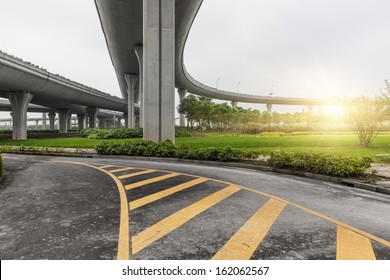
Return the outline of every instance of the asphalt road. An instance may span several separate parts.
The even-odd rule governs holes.
[[[0,185],[0,259],[284,259],[390,259],[390,196],[330,183],[284,175],[233,168],[224,168],[190,164],[127,160],[122,158],[75,158],[4,154],[3,159],[6,172],[4,180]]]

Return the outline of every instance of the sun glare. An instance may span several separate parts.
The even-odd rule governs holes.
[[[325,106],[322,108],[322,112],[326,115],[334,116],[335,115],[344,115],[345,113],[345,108],[343,106],[339,105],[335,105],[331,106]]]

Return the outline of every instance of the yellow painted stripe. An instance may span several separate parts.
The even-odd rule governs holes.
[[[118,178],[112,174],[107,171],[91,165],[82,163],[74,162],[60,161],[56,161],[63,163],[81,165],[96,169],[105,173],[111,177],[115,182],[117,186],[120,196],[120,215],[119,234],[118,243],[117,260],[130,260],[130,240],[129,235],[130,237],[129,222],[129,211],[127,198],[125,190],[122,184]]]
[[[273,199],[271,199],[261,207],[231,238],[212,259],[215,260],[249,260],[264,238],[287,204]]]
[[[176,186],[156,193],[137,200],[133,201],[129,203],[130,207],[130,211],[140,207],[168,196],[188,188],[192,187],[208,180],[210,180],[207,178],[201,177],[196,179]]]
[[[149,184],[164,180],[170,178],[175,177],[181,175],[178,173],[170,173],[172,174],[168,174],[145,180],[130,184],[125,186],[125,190],[130,190],[139,187]]]
[[[111,167],[113,167],[113,165],[104,165],[102,166],[97,166],[102,169],[103,169]]]
[[[337,225],[345,228],[356,233],[378,242],[386,246],[390,247],[390,242],[381,238],[361,230],[337,220],[310,209],[300,205],[280,198],[269,194],[258,191],[245,187],[240,186],[242,189],[250,191],[277,200],[285,203],[296,208],[304,211],[311,214],[328,221]],[[215,180],[213,181],[226,183],[226,182]]]
[[[124,171],[136,169],[133,167],[125,167],[127,168],[123,168],[112,170],[111,170],[108,172],[114,173]]]
[[[124,179],[136,176],[150,173],[155,172],[155,170],[144,170],[146,171],[142,171],[134,173],[124,175],[117,177],[120,179]]]
[[[337,247],[336,260],[376,260],[375,254],[372,247],[371,242],[368,238],[349,230],[341,226],[338,226],[337,231]]]
[[[242,188],[232,185],[215,193],[179,211],[157,223],[145,230],[141,232],[132,238],[133,250],[133,254],[137,253],[152,243],[171,232],[199,214],[230,196],[240,190]]]

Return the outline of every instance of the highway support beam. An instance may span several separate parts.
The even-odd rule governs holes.
[[[237,108],[238,104],[238,102],[236,101],[231,101],[231,104],[232,108]]]
[[[187,90],[185,89],[178,89],[177,91],[179,96],[180,104],[182,103],[187,94]],[[185,125],[185,118],[184,114],[180,114],[179,123],[180,127],[184,127]]]
[[[272,107],[273,105],[269,103],[270,104],[266,104],[267,111],[268,113],[272,113]]]
[[[42,130],[46,130],[47,128],[47,117],[46,113],[42,113]]]
[[[69,109],[58,109],[59,123],[59,132],[62,133],[67,133],[68,131],[68,117],[70,114],[70,113]]]
[[[27,139],[27,112],[28,106],[33,97],[32,93],[26,92],[11,92],[6,94],[9,100],[11,105],[12,111],[13,126],[12,127],[12,140],[23,140]]]
[[[49,119],[49,126],[51,131],[54,131],[55,129],[55,119],[56,113],[52,112],[51,111],[48,115]]]
[[[72,119],[72,115],[70,112],[67,117],[67,130],[71,130],[72,126],[72,122],[71,124]]]
[[[84,129],[85,129],[85,123],[86,115],[84,114],[77,114],[78,124],[78,131],[80,131]]]
[[[139,76],[136,74],[127,74],[126,73],[125,78],[127,84],[128,104],[128,128],[134,128],[135,126],[135,104],[134,100],[137,89],[138,91],[139,83]]]
[[[143,0],[143,17],[144,21],[143,26],[144,41],[143,50],[143,88],[144,96],[143,100],[144,114],[144,140],[150,140],[156,142],[160,142],[166,140],[175,141],[175,92],[174,81],[175,77],[174,73],[175,47],[175,0]]]
[[[143,128],[144,126],[144,103],[144,99],[143,82],[142,84],[143,78],[143,46],[136,46],[135,48],[135,52],[138,60],[139,66],[139,84],[138,88],[139,94],[139,122],[138,127]],[[136,124],[137,126],[137,122],[136,120]]]
[[[123,116],[125,123],[125,127],[128,128],[128,114],[126,113],[124,113]]]
[[[98,109],[97,107],[87,107],[86,109],[88,116],[89,124],[89,128],[96,128],[96,121],[97,117]]]

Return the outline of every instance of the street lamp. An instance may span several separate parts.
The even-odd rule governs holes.
[[[271,90],[270,94],[269,92],[270,97],[272,97],[274,95],[273,90],[274,85],[272,85]]]
[[[216,89],[218,89],[218,81],[222,80],[220,79],[222,78],[217,78],[216,81]]]
[[[239,91],[239,86],[241,82],[239,82],[241,81],[237,82],[237,94]]]

